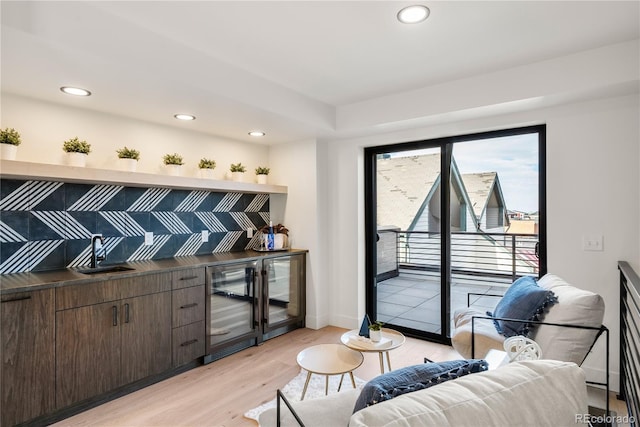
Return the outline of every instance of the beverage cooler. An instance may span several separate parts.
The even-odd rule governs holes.
[[[208,355],[204,357],[207,363],[253,345],[258,345],[265,340],[304,326],[305,302],[305,253],[261,258],[263,259],[207,267],[207,319]]]

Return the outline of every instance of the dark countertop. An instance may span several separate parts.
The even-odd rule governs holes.
[[[7,295],[15,293],[86,283],[93,283],[118,278],[134,277],[142,273],[167,272],[193,267],[203,267],[213,265],[220,265],[243,261],[247,261],[299,253],[305,253],[309,251],[298,249],[292,249],[284,251],[262,252],[251,250],[240,252],[227,252],[198,256],[189,256],[157,260],[137,261],[118,265],[135,269],[130,271],[114,272],[88,275],[78,272],[76,268],[43,272],[21,273],[0,275],[0,295]]]

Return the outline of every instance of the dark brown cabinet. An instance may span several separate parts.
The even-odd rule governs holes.
[[[150,274],[133,278],[111,280],[100,283],[69,286],[57,290],[56,335],[56,397],[57,407],[62,408],[83,400],[105,393],[115,388],[167,370],[171,368],[171,274]]]
[[[54,317],[54,289],[21,293],[3,296],[0,303],[1,345],[0,353],[2,361],[1,382],[1,426],[11,426],[51,412],[55,409],[55,400]]]
[[[205,355],[206,350],[205,327],[206,294],[205,283],[205,269],[201,267],[173,272],[172,281],[172,328],[173,348],[172,355],[174,367],[182,366]]]

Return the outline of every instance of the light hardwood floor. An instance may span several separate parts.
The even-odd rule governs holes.
[[[274,398],[276,389],[281,388],[301,370],[296,363],[296,356],[299,351],[312,345],[324,343],[337,343],[345,329],[334,327],[326,327],[319,330],[300,329],[268,341],[260,346],[247,349],[210,364],[204,365],[59,422],[53,426],[126,426],[130,427],[191,426],[240,426],[255,427],[257,423],[242,416],[244,412]],[[392,369],[422,363],[425,356],[435,361],[458,359],[459,355],[450,347],[408,337],[403,346],[391,352]],[[357,377],[368,380],[380,374],[377,354],[365,354],[365,362],[354,372]]]

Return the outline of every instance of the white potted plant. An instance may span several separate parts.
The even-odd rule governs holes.
[[[136,172],[137,164],[140,158],[140,152],[134,149],[130,149],[125,146],[123,148],[116,150],[118,157],[118,161],[120,165],[120,169],[124,171]]]
[[[69,140],[63,142],[63,149],[67,154],[67,164],[70,166],[81,167],[85,167],[88,154],[91,152],[91,145],[84,140],[80,140],[76,137]]]
[[[270,168],[266,167],[258,167],[255,169],[256,179],[258,184],[267,184],[267,177],[270,171]]]
[[[15,160],[17,152],[17,147],[21,144],[21,140],[20,135],[15,129],[11,128],[7,128],[0,131],[0,158],[7,160]]]
[[[372,323],[368,326],[370,339],[373,342],[378,342],[381,340],[382,336],[382,329],[383,323],[379,321],[375,321],[377,322]]]
[[[244,179],[244,174],[246,171],[246,167],[244,166],[240,163],[236,164],[231,164],[230,169],[230,170],[232,174],[232,180],[238,182],[242,182]]]
[[[167,168],[169,175],[174,176],[181,176],[181,170],[183,164],[184,164],[182,156],[176,153],[172,154],[167,154],[163,157],[163,161]]]
[[[216,166],[215,160],[205,158],[201,158],[198,165],[201,178],[210,179],[214,178],[213,172]]]

